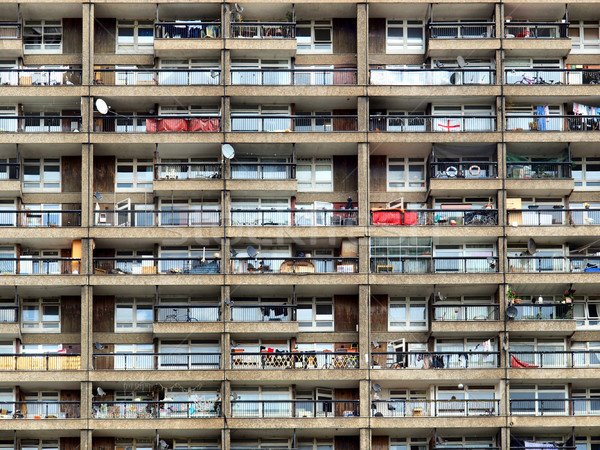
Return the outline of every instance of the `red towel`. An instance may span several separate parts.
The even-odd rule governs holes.
[[[511,367],[516,368],[536,368],[539,366],[525,363],[516,358],[515,356],[511,355]]]

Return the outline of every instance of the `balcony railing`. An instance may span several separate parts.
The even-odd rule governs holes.
[[[441,179],[450,178],[448,179],[459,178],[471,179],[492,178],[497,178],[497,162],[479,161],[452,161],[450,162],[432,162],[429,164],[430,174],[430,178]]]
[[[277,369],[355,369],[359,368],[359,357],[358,353],[319,352],[273,352],[269,353],[263,352],[257,353],[244,352],[231,354],[231,365],[232,369],[258,369],[262,370]]]
[[[247,258],[231,258],[231,273],[238,274],[271,274],[280,273],[295,274],[318,273],[358,273],[358,258],[326,257],[269,257]]]
[[[512,209],[507,211],[508,215],[507,220],[508,224],[516,223],[523,226],[537,226],[566,225],[571,221],[579,225],[589,225],[594,224],[594,217],[600,220],[600,211],[593,211],[588,215],[582,210],[577,211],[557,209]]]
[[[477,116],[473,115],[465,116],[457,116],[459,115],[447,116],[405,115],[370,115],[370,131],[377,132],[381,131],[394,132],[487,132],[496,131],[496,117],[488,115],[484,116]]]
[[[195,209],[180,209],[174,208],[171,210],[166,208],[161,210],[116,210],[118,211],[108,210],[94,211],[94,225],[99,226],[140,227],[167,227],[172,226],[183,227],[206,226],[218,226],[220,223],[220,211],[212,209],[202,210],[201,208]]]
[[[231,85],[300,85],[304,86],[309,85],[355,85],[357,82],[357,69],[302,69],[298,68],[290,69],[265,68],[259,69],[243,69],[233,68],[231,71]]]
[[[21,22],[0,22],[0,39],[21,39]]]
[[[346,210],[342,209],[326,210],[281,209],[269,209],[265,210],[249,209],[231,209],[231,226],[341,226],[343,225],[354,226],[358,224],[358,210]]]
[[[210,400],[206,401],[200,400],[198,401],[141,401],[125,402],[121,401],[101,402],[92,402],[92,408],[91,417],[97,419],[174,419],[183,418],[187,419],[194,418],[214,418],[221,417],[222,407],[220,401]]]
[[[526,368],[530,367],[537,368],[595,368],[600,367],[600,351],[586,351],[572,350],[570,351],[510,351],[510,367],[517,368]]]
[[[510,414],[514,415],[557,416],[593,416],[600,415],[600,399],[592,398],[545,398],[543,399],[533,399],[521,400],[511,399],[509,404],[510,408]]]
[[[193,69],[168,69],[94,69],[94,84],[99,85],[139,86],[142,85],[177,86],[200,85],[219,85],[221,81],[221,73],[220,69],[201,68]]]
[[[119,257],[115,258],[107,257],[95,257],[93,261],[94,269],[95,274],[201,274],[216,274],[220,273],[221,267],[221,262],[219,258],[187,257],[177,257],[147,258],[133,257],[129,258]]]
[[[461,85],[493,85],[495,82],[495,70],[482,68],[478,69],[460,69],[370,69],[370,85],[379,85],[434,86]]]
[[[81,369],[81,358],[79,354],[51,354],[46,353],[42,354],[0,354],[0,371],[49,371],[72,370],[77,370]]]
[[[16,210],[12,211],[4,210],[0,210],[0,227],[71,227],[80,226],[81,214],[81,210]]]
[[[572,162],[537,162],[525,163],[521,162],[517,163],[513,162],[507,162],[507,178],[522,179],[568,179],[572,178]]]
[[[600,69],[576,68],[563,69],[559,68],[513,68],[505,70],[505,84],[535,85],[591,85],[600,84]]]
[[[21,401],[14,402],[0,402],[0,410],[6,411],[5,417],[16,419],[67,419],[80,417],[80,401],[29,401],[25,402]]]
[[[359,415],[359,400],[353,400],[342,401],[338,400],[293,400],[249,401],[237,400],[231,402],[232,417],[237,418],[319,418],[342,417],[355,417]]]
[[[158,305],[154,307],[155,311],[155,321],[159,323],[174,323],[197,322],[215,322],[220,321],[220,305],[168,305],[164,305]]]
[[[491,38],[495,37],[495,22],[479,21],[463,22],[432,22],[428,24],[429,34],[429,39],[472,39]]]
[[[454,400],[378,400],[372,401],[371,408],[371,417],[386,417],[390,418],[401,417],[419,417],[423,416],[428,417],[457,416],[498,416],[499,412],[500,400],[469,400],[458,399]]]
[[[600,117],[589,115],[510,115],[506,117],[506,131],[513,131],[595,131],[600,130]]]
[[[437,352],[372,352],[373,368],[402,369],[472,369],[495,368],[499,367],[499,352],[481,351],[441,351]]]
[[[221,368],[221,355],[218,353],[166,353],[119,353],[93,354],[94,369],[99,370],[105,369],[106,370],[215,370]]]
[[[81,85],[81,69],[38,69],[34,68],[28,69],[27,68],[15,69],[4,68],[0,70],[0,86],[50,86],[73,85]],[[0,39],[5,38],[1,35],[2,29],[0,24]]]
[[[433,320],[436,321],[474,321],[499,320],[499,305],[495,304],[433,304],[434,315]]]
[[[537,273],[557,273],[600,272],[600,256],[508,256],[508,270],[512,272]]]
[[[139,115],[119,115],[115,116],[101,117],[95,117],[94,122],[94,131],[99,132],[133,133],[176,132],[216,132],[220,131],[220,117],[197,116]]]
[[[0,181],[5,180],[20,180],[21,163],[15,162],[11,162],[9,163],[0,163]]]
[[[19,323],[19,317],[18,313],[19,309],[18,305],[0,305],[0,324],[7,323]]]
[[[505,38],[529,38],[552,39],[568,38],[569,23],[563,22],[522,22],[512,21],[506,23],[504,28]]]
[[[253,180],[257,179],[274,180],[290,180],[296,178],[296,163],[262,163],[240,162],[231,162],[231,179],[242,179]]]
[[[371,273],[393,274],[396,273],[408,274],[447,273],[496,273],[498,270],[498,259],[496,256],[482,257],[457,257],[423,256],[385,257],[371,257]]]
[[[219,38],[221,34],[221,23],[217,21],[163,21],[155,23],[155,39],[190,39],[213,38]]]
[[[0,274],[13,275],[53,275],[78,274],[81,260],[79,258],[57,257],[30,257],[22,256],[19,258],[0,258]]]
[[[278,304],[266,304],[262,303],[259,305],[239,304],[231,305],[230,309],[231,313],[231,321],[240,322],[269,322],[273,321],[282,322],[296,321],[296,305]]]
[[[19,116],[0,115],[0,132],[27,133],[52,133],[75,132],[79,132],[81,127],[81,116],[44,115],[46,116],[35,115]]]
[[[154,166],[154,174],[155,180],[176,180],[199,179],[220,179],[222,176],[222,163],[156,163]]]
[[[231,25],[231,38],[264,38],[269,39],[278,38],[293,39],[295,38],[296,24],[292,22],[233,22]]]
[[[346,132],[358,130],[358,115],[266,115],[262,116],[252,115],[238,115],[236,114],[231,116],[231,128],[233,132]]]
[[[426,210],[391,210],[371,211],[371,225],[394,225],[417,226],[492,226],[498,224],[498,211],[494,209],[466,210],[451,210],[430,209]]]

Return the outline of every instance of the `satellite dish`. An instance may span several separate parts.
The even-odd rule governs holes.
[[[229,144],[223,144],[222,147],[222,154],[224,158],[229,160],[232,159],[235,155],[235,151],[233,147]]]
[[[252,246],[248,246],[246,250],[247,253],[250,258],[254,258],[258,256],[258,251]]]
[[[378,383],[373,383],[372,386],[372,390],[375,392],[381,392],[382,388],[381,387]]]
[[[380,348],[380,344],[376,341],[374,341],[373,340],[372,345],[375,349]]]
[[[435,60],[435,64],[438,69],[443,69],[444,67],[444,66],[439,60]]]
[[[506,310],[506,316],[510,319],[514,319],[518,314],[518,310],[515,306],[511,305]]]
[[[98,342],[95,342],[94,345],[95,349],[99,351],[104,349],[104,346]]]
[[[213,77],[213,79],[218,77],[218,73],[213,69],[210,69],[210,75],[212,79]]]
[[[457,62],[460,68],[464,68],[467,64],[463,56],[458,55],[460,56],[457,56]]]
[[[168,445],[164,440],[160,440],[159,443],[159,448],[160,450],[164,450],[168,449]]]
[[[537,249],[536,243],[535,242],[533,238],[529,238],[527,244],[527,253],[531,254],[529,255],[533,255],[536,253]]]
[[[237,12],[239,13],[243,12],[244,8],[237,3],[235,3],[234,6]]]
[[[109,106],[107,104],[104,100],[99,98],[100,99],[96,99],[95,104],[97,110],[103,115],[107,114],[109,110]]]
[[[106,396],[106,392],[100,387],[97,387],[97,395],[101,397],[102,397]]]
[[[442,295],[442,293],[440,292],[438,292],[438,297],[440,301],[443,301],[447,299],[447,297]]]

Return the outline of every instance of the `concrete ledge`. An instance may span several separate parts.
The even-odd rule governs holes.
[[[492,56],[496,50],[500,49],[500,39],[496,38],[482,38],[480,39],[429,39],[427,53],[431,57],[447,57],[460,55],[466,53],[471,57]]]
[[[576,331],[576,321],[572,320],[560,320],[512,320],[507,322],[507,330],[514,336],[549,336],[570,336]]]
[[[424,143],[422,142],[441,143],[498,143],[501,139],[501,134],[497,132],[439,132],[373,132],[369,134],[369,142],[376,143]]]
[[[530,39],[515,38],[503,39],[503,48],[508,56],[551,57],[560,57],[567,56],[571,50],[571,40],[568,38],[560,39],[528,38]]]
[[[498,284],[502,283],[503,277],[501,273],[470,273],[456,274],[437,273],[433,274],[370,274],[370,285],[377,285],[399,286],[406,285],[454,285],[477,284]]]
[[[203,52],[218,53],[223,47],[223,38],[204,38],[202,39],[154,39],[154,55],[160,57],[179,57],[188,56],[199,57]]]
[[[488,334],[489,333],[500,333],[503,329],[503,322],[496,320],[478,320],[474,321],[431,321],[431,334],[437,337],[446,336],[455,336],[455,337],[478,333]]]
[[[492,368],[488,369],[388,369],[371,369],[371,376],[372,380],[391,381],[397,380],[407,383],[418,381],[418,382],[443,383],[447,382],[452,383],[458,380],[486,381],[499,379],[503,377],[504,373],[504,369],[500,368]]]
[[[172,419],[89,419],[90,429],[107,430],[113,431],[122,430],[139,430],[174,429],[190,430],[201,429],[211,429],[218,430],[224,428],[225,424],[223,418],[185,419],[174,418]],[[82,430],[88,426],[82,425]]]
[[[502,180],[497,178],[483,179],[458,179],[432,178],[430,181],[429,191],[431,196],[448,195],[477,195],[486,196],[494,194],[499,190],[502,189]]]
[[[543,193],[544,196],[562,196],[569,195],[574,189],[574,179],[506,179],[506,187],[509,196],[518,195],[533,195],[537,193]]]

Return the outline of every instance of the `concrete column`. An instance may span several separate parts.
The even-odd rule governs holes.
[[[358,143],[358,159],[357,163],[358,171],[358,225],[363,227],[369,224],[370,219],[369,190],[369,145],[365,143]]]
[[[226,303],[228,299],[230,300],[231,290],[230,286],[221,286],[221,320],[226,323],[230,321],[231,316],[230,307]],[[229,249],[228,252],[229,254]]]
[[[510,450],[510,438],[511,432],[510,428],[502,427],[500,431],[500,437],[501,441],[499,446],[501,450]]]
[[[222,334],[221,350],[223,369],[227,370],[231,369],[231,338],[230,333],[226,332]]]
[[[230,103],[230,97],[223,97],[221,111],[222,131],[231,132],[231,121],[230,114],[231,110]]]
[[[359,323],[358,322],[359,337],[360,367],[364,369],[368,368],[371,361],[370,354],[371,345],[370,344],[370,287],[367,285],[360,285],[359,288],[358,311]]]
[[[81,289],[81,370],[92,370],[93,366],[92,362],[93,330],[93,288],[89,286],[82,286]]]
[[[225,429],[221,430],[221,449],[224,450],[230,450],[230,441],[231,443],[230,429],[226,428],[228,429]]]
[[[89,85],[93,84],[93,72],[94,50],[94,27],[95,15],[94,4],[90,3],[84,3],[82,6],[82,85]]]
[[[230,218],[231,196],[230,191],[225,190],[221,193],[222,221],[222,223],[229,227],[231,223]],[[229,180],[230,168],[229,160],[225,160],[224,172],[223,176],[226,176]],[[225,185],[227,184],[227,181],[224,181]]]
[[[230,70],[231,66],[231,61],[230,50],[224,48],[221,52],[221,56],[222,60],[221,64],[222,70],[221,84],[225,83],[225,85],[230,86],[231,84],[231,74]]]
[[[93,144],[82,144],[81,157],[82,164],[81,171],[82,175],[81,196],[81,226],[84,228],[93,225],[94,221],[94,211],[95,203],[92,197],[93,193]]]
[[[230,35],[231,13],[228,13],[227,10],[228,8],[230,12],[233,8],[233,4],[229,3],[224,3],[222,10],[222,32],[221,36],[229,39]]]
[[[80,433],[80,442],[79,449],[82,450],[92,450],[92,431],[90,430],[81,430]]]
[[[369,237],[362,237],[358,239],[359,243],[359,273],[364,274],[368,273],[370,270],[370,261],[369,257],[370,251],[370,241]]]
[[[359,3],[357,6],[357,76],[359,86],[368,84],[368,9],[368,5],[365,3]]]
[[[370,396],[371,384],[370,380],[361,380],[359,383],[359,391],[360,407],[359,405],[360,416],[366,418],[370,416],[371,411],[370,404],[371,400]]]
[[[231,391],[230,382],[227,380],[221,382],[221,390],[222,410],[225,417],[231,417],[231,401],[230,397],[231,395]]]
[[[362,132],[366,132],[368,130],[369,118],[369,103],[367,97],[358,97],[357,103],[358,125],[358,131]]]
[[[93,397],[92,386],[92,381],[82,381],[81,384],[81,396],[80,417],[83,418],[91,418],[91,409]]]
[[[359,437],[360,441],[360,450],[371,450],[371,430],[368,428],[361,428]]]
[[[502,3],[498,3],[495,5],[494,16],[496,28],[496,38],[500,38],[504,36],[504,6]]]

